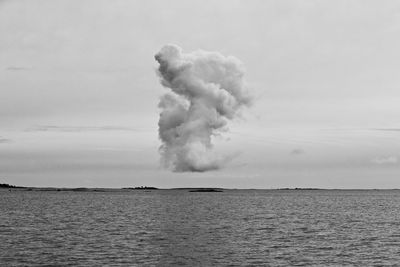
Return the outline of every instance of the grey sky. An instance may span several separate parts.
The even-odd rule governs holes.
[[[0,179],[13,184],[47,186],[107,186],[114,187],[143,185],[168,187],[191,186],[257,187],[262,188],[295,186],[385,188],[400,187],[398,176],[400,172],[400,74],[400,3],[396,1],[185,1],[38,0],[0,1]],[[257,99],[254,106],[230,125],[231,132],[215,140],[218,152],[238,155],[224,169],[200,174],[174,173],[162,169],[159,164],[157,128],[159,98],[164,92],[155,73],[156,65],[153,57],[164,44],[175,43],[188,52],[199,49],[214,51],[239,58],[247,68],[245,77]]]

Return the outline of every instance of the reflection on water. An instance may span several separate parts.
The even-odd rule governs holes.
[[[260,265],[284,266],[291,265],[373,265],[394,264],[400,262],[400,191],[324,191],[234,190],[221,193],[192,193],[184,191],[161,190],[150,192],[33,192],[0,190],[0,266],[52,265],[73,266],[98,266],[109,265],[168,266],[185,265],[189,266]]]

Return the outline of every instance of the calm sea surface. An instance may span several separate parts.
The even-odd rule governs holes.
[[[322,266],[375,266],[400,264],[400,191],[335,191],[319,190],[315,191],[243,190],[230,190],[220,193],[192,193],[185,191],[163,190],[148,192],[139,191],[129,192],[45,192],[0,190],[0,266],[179,266]]]

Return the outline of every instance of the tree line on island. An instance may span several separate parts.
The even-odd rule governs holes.
[[[139,190],[155,190],[159,189],[155,187],[141,186],[139,187],[126,187],[121,189]]]
[[[12,185],[5,183],[0,183],[0,188],[22,188],[24,187]]]

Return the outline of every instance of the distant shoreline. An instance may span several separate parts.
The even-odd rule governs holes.
[[[260,190],[283,191],[317,191],[340,190],[349,190],[347,191],[356,190],[368,190],[372,191],[383,190],[400,190],[400,189],[396,188],[380,189],[346,188],[305,188],[297,187],[291,188],[287,187],[283,188],[241,188],[231,188],[209,187],[188,187],[166,188],[160,188],[147,186],[133,187],[111,188],[102,188],[80,187],[32,187],[20,186],[12,185],[4,183],[0,183],[0,190],[7,190],[30,191],[53,191],[88,192],[118,192],[141,191],[170,190],[177,190],[193,192],[222,192],[227,190],[231,191],[238,190]]]

